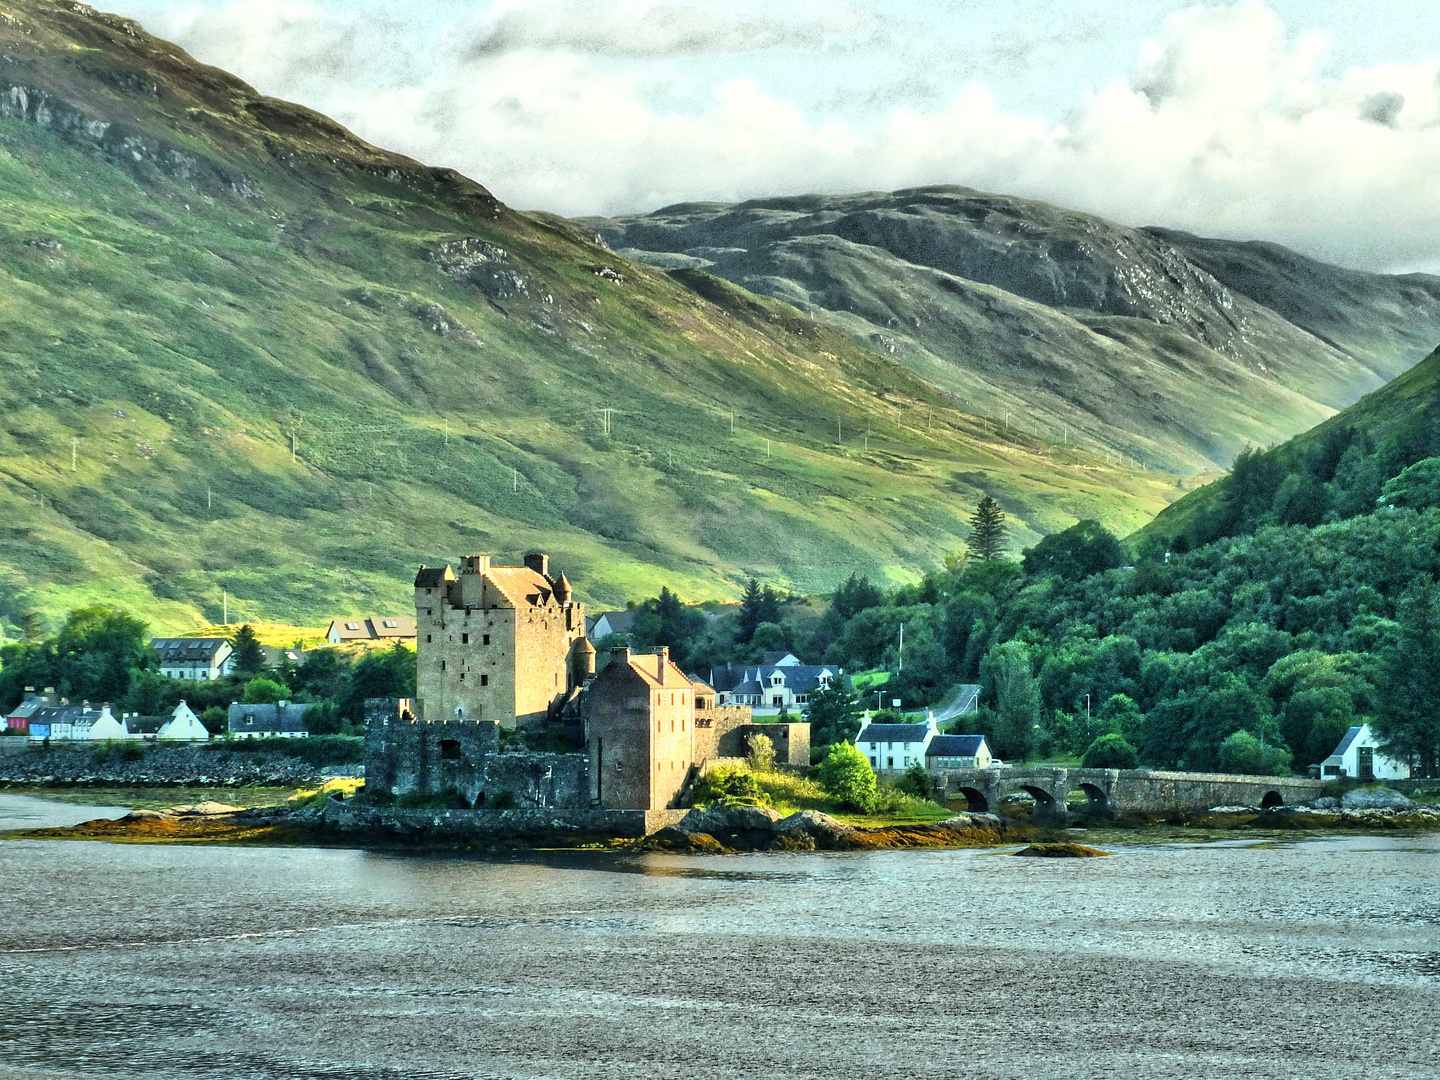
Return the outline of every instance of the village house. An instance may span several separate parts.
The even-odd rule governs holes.
[[[195,742],[208,740],[211,735],[185,701],[181,701],[171,713],[148,716],[135,714],[122,715],[122,723],[129,737],[164,742]]]
[[[8,713],[5,719],[5,727],[14,733],[24,734],[28,732],[29,719],[43,706],[59,704],[59,700],[53,687],[47,687],[42,694],[37,694],[34,687],[26,687],[24,699]]]
[[[149,643],[160,655],[160,673],[172,679],[213,680],[233,673],[233,646],[225,638],[155,638]]]
[[[308,703],[299,703],[283,701],[275,704],[250,704],[234,702],[228,707],[228,731],[231,736],[239,738],[254,738],[271,737],[300,738],[307,737],[309,733],[305,725],[305,716],[312,706]]]
[[[29,717],[28,733],[31,742],[80,741],[95,742],[127,739],[128,732],[121,721],[114,717],[108,703],[97,710],[90,708],[88,702],[75,706],[64,702],[54,705],[43,705]]]
[[[834,683],[848,687],[851,683],[842,668],[828,665],[803,665],[790,654],[781,654],[779,663],[752,665],[729,664],[711,669],[709,683],[715,690],[719,704],[749,706],[756,716],[807,712],[811,693]]]
[[[327,643],[337,645],[358,641],[414,641],[417,635],[416,619],[408,616],[390,616],[365,615],[336,618],[330,623],[326,636]]]
[[[632,632],[638,609],[629,607],[628,609],[604,612],[587,621],[587,635],[593,644],[613,635],[627,635]]]
[[[993,758],[984,735],[937,735],[932,737],[925,751],[925,767],[930,772],[953,769],[991,768]]]
[[[587,675],[593,671],[594,650],[585,637],[584,605],[572,600],[570,583],[563,573],[551,577],[547,554],[527,553],[522,566],[494,566],[487,555],[473,555],[462,559],[458,576],[450,566],[420,569],[414,583],[417,618],[417,696],[427,720],[451,719],[494,720],[504,728],[543,726],[573,706]]]
[[[1321,775],[1322,779],[1353,778],[1364,780],[1381,779],[1404,779],[1410,777],[1410,768],[1407,763],[1386,755],[1381,748],[1381,741],[1367,724],[1350,727],[1332,754],[1321,763]]]
[[[940,733],[932,713],[924,723],[873,723],[868,709],[863,715],[860,728],[854,743],[870,762],[877,774],[893,774],[902,772],[915,762],[924,765],[929,743]]]

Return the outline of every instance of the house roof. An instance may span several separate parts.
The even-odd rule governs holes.
[[[927,756],[954,757],[975,757],[980,749],[985,743],[985,737],[981,735],[941,735],[932,739],[927,749]]]
[[[417,632],[416,618],[409,616],[373,616],[368,617],[376,638],[408,638],[415,637]]]
[[[224,638],[158,638],[151,640],[150,645],[158,651],[163,663],[177,663],[188,662],[209,663],[214,661],[222,650],[228,651],[232,649],[231,642]]]
[[[595,625],[603,618],[607,621],[611,633],[627,633],[632,630],[638,609],[624,609],[620,610],[603,612],[597,615],[595,619]]]
[[[100,718],[102,711],[75,705],[45,705],[35,711],[30,718],[30,724],[75,724],[86,726],[92,724]]]
[[[857,742],[875,743],[880,742],[903,743],[923,743],[930,726],[926,723],[906,724],[872,723],[864,728],[857,738]]]
[[[167,715],[141,716],[134,715],[125,717],[123,721],[128,731],[132,734],[156,734],[162,726],[172,720],[173,716]]]
[[[841,675],[838,668],[828,665],[752,665],[716,667],[711,670],[710,684],[717,690],[752,694],[760,691],[742,688],[758,681],[764,688],[772,686],[772,677],[777,674],[783,679],[782,685],[796,693],[808,693],[819,685],[821,675],[828,673],[833,681],[838,680],[841,685],[850,686],[849,676]]]
[[[50,703],[43,695],[33,695],[26,698],[7,714],[9,718],[22,719],[30,717],[39,709]]]
[[[342,640],[409,639],[417,636],[415,617],[401,616],[357,615],[332,619],[331,629]]]
[[[777,651],[767,651],[762,654],[762,664],[769,666],[793,666],[799,664],[799,659],[786,649]],[[789,663],[785,664],[788,659]]]
[[[1337,759],[1343,756],[1357,739],[1363,729],[1363,725],[1350,727],[1342,738],[1331,757]]]
[[[282,705],[233,703],[229,706],[228,727],[231,732],[255,732],[268,733],[305,732],[304,719],[306,713],[312,706],[308,703],[292,703]]]

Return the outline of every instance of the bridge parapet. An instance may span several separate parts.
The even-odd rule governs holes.
[[[1159,771],[1044,767],[941,770],[933,774],[936,796],[941,802],[964,795],[971,809],[995,811],[1004,797],[1023,792],[1035,798],[1034,820],[1046,823],[1062,823],[1068,818],[1067,801],[1070,793],[1078,789],[1087,795],[1083,816],[1111,816],[1128,812],[1147,813],[1193,812],[1219,805],[1275,806],[1308,802],[1318,796],[1323,782],[1299,777],[1268,777]]]

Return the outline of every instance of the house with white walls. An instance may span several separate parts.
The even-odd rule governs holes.
[[[1404,779],[1410,776],[1410,764],[1389,756],[1383,752],[1380,740],[1367,723],[1349,728],[1333,753],[1321,763],[1321,776],[1325,779],[1341,778],[1372,779]]]
[[[171,713],[151,716],[129,715],[122,719],[131,738],[171,742],[191,742],[208,741],[210,733],[185,701],[181,701]]]
[[[877,774],[882,775],[903,773],[909,766],[916,763],[924,765],[929,744],[940,734],[933,713],[928,715],[926,721],[918,723],[873,723],[868,709],[862,716],[861,727],[855,739],[856,746],[867,758]]]

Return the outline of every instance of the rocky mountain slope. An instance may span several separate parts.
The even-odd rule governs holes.
[[[1307,259],[1276,245],[1214,241],[1158,229],[1129,229],[1095,217],[1030,201],[954,187],[932,187],[881,194],[764,199],[736,205],[682,204],[641,216],[583,221],[625,256],[660,266],[692,266],[796,305],[882,355],[892,356],[976,413],[988,414],[1049,440],[1125,455],[1153,468],[1185,471],[1226,466],[1244,444],[1269,445],[1309,428],[1419,361],[1440,339],[1440,278],[1422,275],[1399,277],[1351,272]]]
[[[1145,474],[963,409],[887,352],[859,346],[824,323],[702,272],[635,265],[593,243],[593,233],[558,218],[512,212],[472,180],[371,147],[319,114],[263,95],[125,21],[70,2],[0,0],[0,631],[31,609],[54,617],[78,603],[119,602],[171,631],[218,619],[227,592],[230,616],[312,624],[338,612],[405,609],[414,565],[481,549],[509,559],[535,545],[550,550],[588,601],[611,604],[669,586],[692,598],[730,595],[748,573],[808,591],[832,588],[854,569],[897,579],[961,546],[968,510],[989,491],[1015,519],[1015,546],[1085,516],[1129,532],[1182,491],[1175,478]],[[999,310],[1051,310],[978,283]]]

